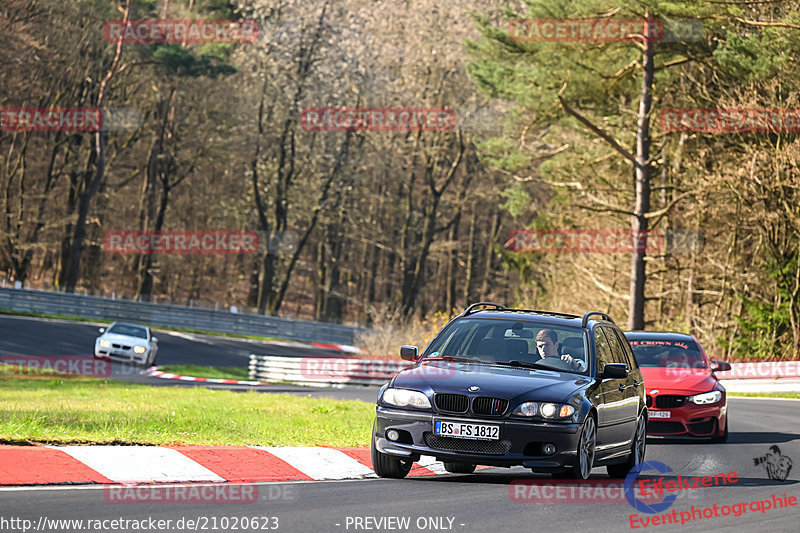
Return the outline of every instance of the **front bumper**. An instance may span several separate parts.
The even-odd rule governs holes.
[[[384,454],[418,460],[421,455],[433,456],[439,461],[468,463],[495,466],[522,466],[544,472],[556,472],[574,464],[580,433],[580,423],[550,423],[513,419],[473,418],[377,407],[374,440],[377,450]],[[439,436],[433,435],[433,419],[500,425],[500,441],[482,441]],[[395,428],[401,434],[397,442],[386,439],[386,431]],[[556,454],[544,455],[541,448],[546,442],[556,446]]]
[[[648,416],[647,436],[683,436],[705,438],[716,436],[722,432],[720,428],[724,428],[727,414],[727,408],[726,399],[716,404],[701,406],[690,403],[678,408],[668,409],[660,409],[648,408],[649,418]],[[670,412],[670,418],[658,418],[653,416],[653,412],[664,412]]]
[[[95,358],[99,358],[109,360],[143,365],[149,357],[150,349],[141,354],[134,353],[132,349],[130,350],[119,349],[113,347],[107,348],[96,345],[94,354]]]

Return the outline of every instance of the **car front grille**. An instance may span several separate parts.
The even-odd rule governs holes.
[[[455,413],[463,413],[467,412],[469,405],[469,399],[466,395],[443,393],[437,393],[434,397],[435,403],[438,410]]]
[[[691,433],[699,435],[710,435],[714,430],[716,426],[715,419],[711,418],[706,419],[700,418],[702,419],[693,419],[688,422],[688,428]]]
[[[646,407],[650,408],[652,405],[653,401],[652,396],[648,395],[646,397]]]
[[[659,409],[668,409],[681,407],[686,404],[687,399],[685,396],[673,395],[660,395],[655,397],[655,407]]]
[[[446,437],[435,435],[430,432],[426,432],[422,435],[426,444],[430,448],[467,453],[493,455],[506,455],[510,449],[511,445],[511,440],[477,440]]]
[[[674,421],[652,420],[648,420],[647,428],[647,432],[653,434],[676,434],[685,433],[686,430],[683,424],[679,422]]]
[[[499,416],[505,413],[509,404],[509,400],[500,398],[486,397],[477,397],[473,399],[472,410],[475,414],[484,415]]]
[[[118,344],[112,344],[113,347],[117,349],[130,350],[131,348],[131,346],[122,345]]]

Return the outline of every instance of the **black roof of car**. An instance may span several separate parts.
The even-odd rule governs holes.
[[[600,312],[594,311],[588,312],[582,316],[556,312],[536,310],[518,309],[507,308],[499,304],[481,302],[470,306],[458,317],[471,317],[516,320],[528,320],[553,325],[579,327],[586,327],[588,321],[614,323],[610,316]],[[591,318],[598,314],[600,318]]]
[[[662,332],[640,331],[627,331],[623,333],[630,340],[654,340],[677,341],[693,341],[695,340],[693,336],[688,334],[673,332]]]

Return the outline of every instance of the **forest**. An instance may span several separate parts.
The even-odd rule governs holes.
[[[800,349],[800,1],[690,0],[450,0],[3,0],[0,6],[0,276],[3,285],[224,309],[377,327],[446,317],[477,301],[580,314],[599,309],[630,329],[672,330],[695,334],[713,357],[730,360],[795,360]],[[109,239],[141,231],[192,236],[196,232],[254,237],[260,244],[218,253],[170,253],[160,250],[110,249]],[[608,235],[651,235],[659,243],[622,249],[608,246]],[[605,236],[601,246],[575,247],[581,236]]]

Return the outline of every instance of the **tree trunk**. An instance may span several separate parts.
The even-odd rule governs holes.
[[[646,35],[644,41],[642,86],[637,125],[637,139],[635,173],[635,208],[632,220],[632,231],[636,244],[632,255],[628,325],[629,330],[640,330],[644,328],[646,266],[645,262],[646,246],[645,238],[649,223],[645,217],[649,210],[650,194],[650,135],[649,131],[654,67],[654,42]]]

